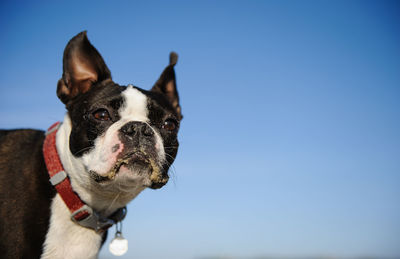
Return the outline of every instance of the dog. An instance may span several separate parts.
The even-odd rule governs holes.
[[[0,130],[0,258],[97,258],[100,249],[106,238],[108,228],[124,218],[126,212],[125,205],[146,188],[158,189],[165,185],[169,178],[168,171],[177,154],[179,144],[177,136],[182,117],[177,88],[174,68],[178,58],[176,53],[170,52],[170,62],[152,88],[148,91],[131,85],[123,86],[113,82],[110,71],[101,55],[90,42],[85,31],[78,34],[69,41],[64,51],[63,60],[63,74],[57,85],[57,96],[65,105],[67,112],[62,123],[55,124],[46,132],[31,129],[7,130]]]

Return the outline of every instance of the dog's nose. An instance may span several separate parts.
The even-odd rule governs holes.
[[[138,134],[138,136],[145,136],[149,137],[154,135],[154,133],[151,127],[147,124],[142,122],[137,122],[134,121],[126,123],[124,126],[121,127],[121,132],[126,135],[128,136],[132,136],[132,137]]]

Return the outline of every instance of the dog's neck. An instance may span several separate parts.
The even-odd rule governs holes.
[[[108,186],[102,186],[98,183],[93,181],[90,177],[80,158],[73,156],[69,148],[69,138],[71,131],[71,122],[68,114],[66,114],[64,120],[57,133],[56,140],[57,151],[58,151],[64,169],[70,178],[72,188],[79,196],[81,200],[98,212],[102,217],[108,217],[118,209],[125,206],[130,201],[136,197],[146,187],[140,186],[132,188],[127,191],[119,189],[119,186],[113,184]]]

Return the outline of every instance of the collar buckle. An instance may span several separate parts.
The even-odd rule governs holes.
[[[71,220],[76,223],[84,227],[89,228],[94,230],[98,233],[101,233],[105,231],[109,228],[114,224],[117,223],[113,220],[108,218],[103,218],[90,207],[86,205],[85,205],[80,208],[72,213],[71,216]]]

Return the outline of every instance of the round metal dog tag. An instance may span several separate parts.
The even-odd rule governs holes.
[[[121,256],[125,254],[128,250],[128,240],[122,237],[122,234],[121,236],[117,236],[110,242],[109,246],[109,250],[113,255],[117,256]]]

